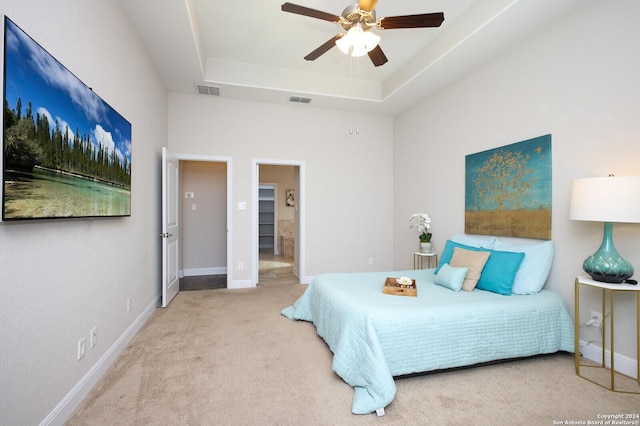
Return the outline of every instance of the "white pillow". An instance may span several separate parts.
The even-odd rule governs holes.
[[[468,268],[466,267],[451,267],[448,263],[444,263],[441,267],[438,273],[435,277],[435,284],[440,285],[449,289],[457,292],[461,290],[464,281],[467,274]]]
[[[493,249],[496,238],[494,237],[486,237],[486,238],[468,235],[469,234],[456,234],[451,237],[451,241],[469,246],[478,248]]]
[[[552,266],[554,249],[552,241],[545,241],[536,243],[522,244],[513,244],[495,240],[494,250],[526,253],[515,277],[514,284],[512,290],[512,294],[534,294],[539,292],[543,287],[546,282]]]

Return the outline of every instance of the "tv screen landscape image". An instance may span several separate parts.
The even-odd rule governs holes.
[[[131,216],[131,124],[119,114],[7,17],[5,17],[4,46],[4,86],[2,221],[40,219]]]

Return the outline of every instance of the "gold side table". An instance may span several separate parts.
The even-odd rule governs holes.
[[[575,334],[575,364],[576,374],[581,377],[611,391],[626,393],[640,394],[640,389],[637,391],[620,390],[615,388],[614,343],[614,338],[615,334],[614,325],[614,320],[615,294],[623,292],[630,293],[635,293],[636,299],[636,327],[637,337],[636,360],[640,354],[640,285],[624,284],[615,284],[596,281],[586,276],[577,276],[575,280],[575,316],[574,320]],[[589,366],[581,364],[580,359],[580,327],[579,318],[580,299],[579,292],[581,286],[587,286],[601,289],[602,311],[603,315],[602,332],[602,359],[600,365],[594,366]],[[581,367],[597,368],[610,370],[610,386],[607,386],[581,374]],[[610,346],[610,351],[609,360],[610,368],[607,367],[605,362],[606,344],[606,330],[607,318],[605,306],[607,297],[609,300],[609,310]],[[637,381],[640,386],[640,361],[637,364]],[[618,372],[617,374],[625,375]]]
[[[423,262],[426,257],[427,260],[427,268],[436,268],[438,263],[437,253],[428,253],[414,252],[414,270],[419,269],[423,269]]]

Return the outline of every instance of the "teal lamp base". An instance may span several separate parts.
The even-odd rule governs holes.
[[[613,231],[613,224],[610,222],[605,222],[603,240],[601,245],[597,252],[586,259],[583,264],[583,270],[586,272],[596,281],[611,283],[621,283],[632,276],[634,272],[633,266],[625,259],[620,256],[615,248],[612,237]]]

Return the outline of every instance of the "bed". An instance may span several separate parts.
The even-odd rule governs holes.
[[[441,273],[435,269],[404,271],[356,273],[327,273],[316,276],[300,298],[293,305],[283,309],[281,314],[290,319],[312,322],[333,353],[333,370],[355,390],[352,406],[353,414],[384,413],[384,408],[394,399],[396,391],[394,377],[410,374],[471,365],[492,361],[574,350],[574,330],[571,317],[561,296],[549,290],[541,289],[531,294],[501,294],[476,288],[471,291],[456,291],[437,282]],[[417,296],[412,297],[383,294],[383,286],[387,277],[409,277],[416,280]],[[454,263],[444,250],[440,267]]]

